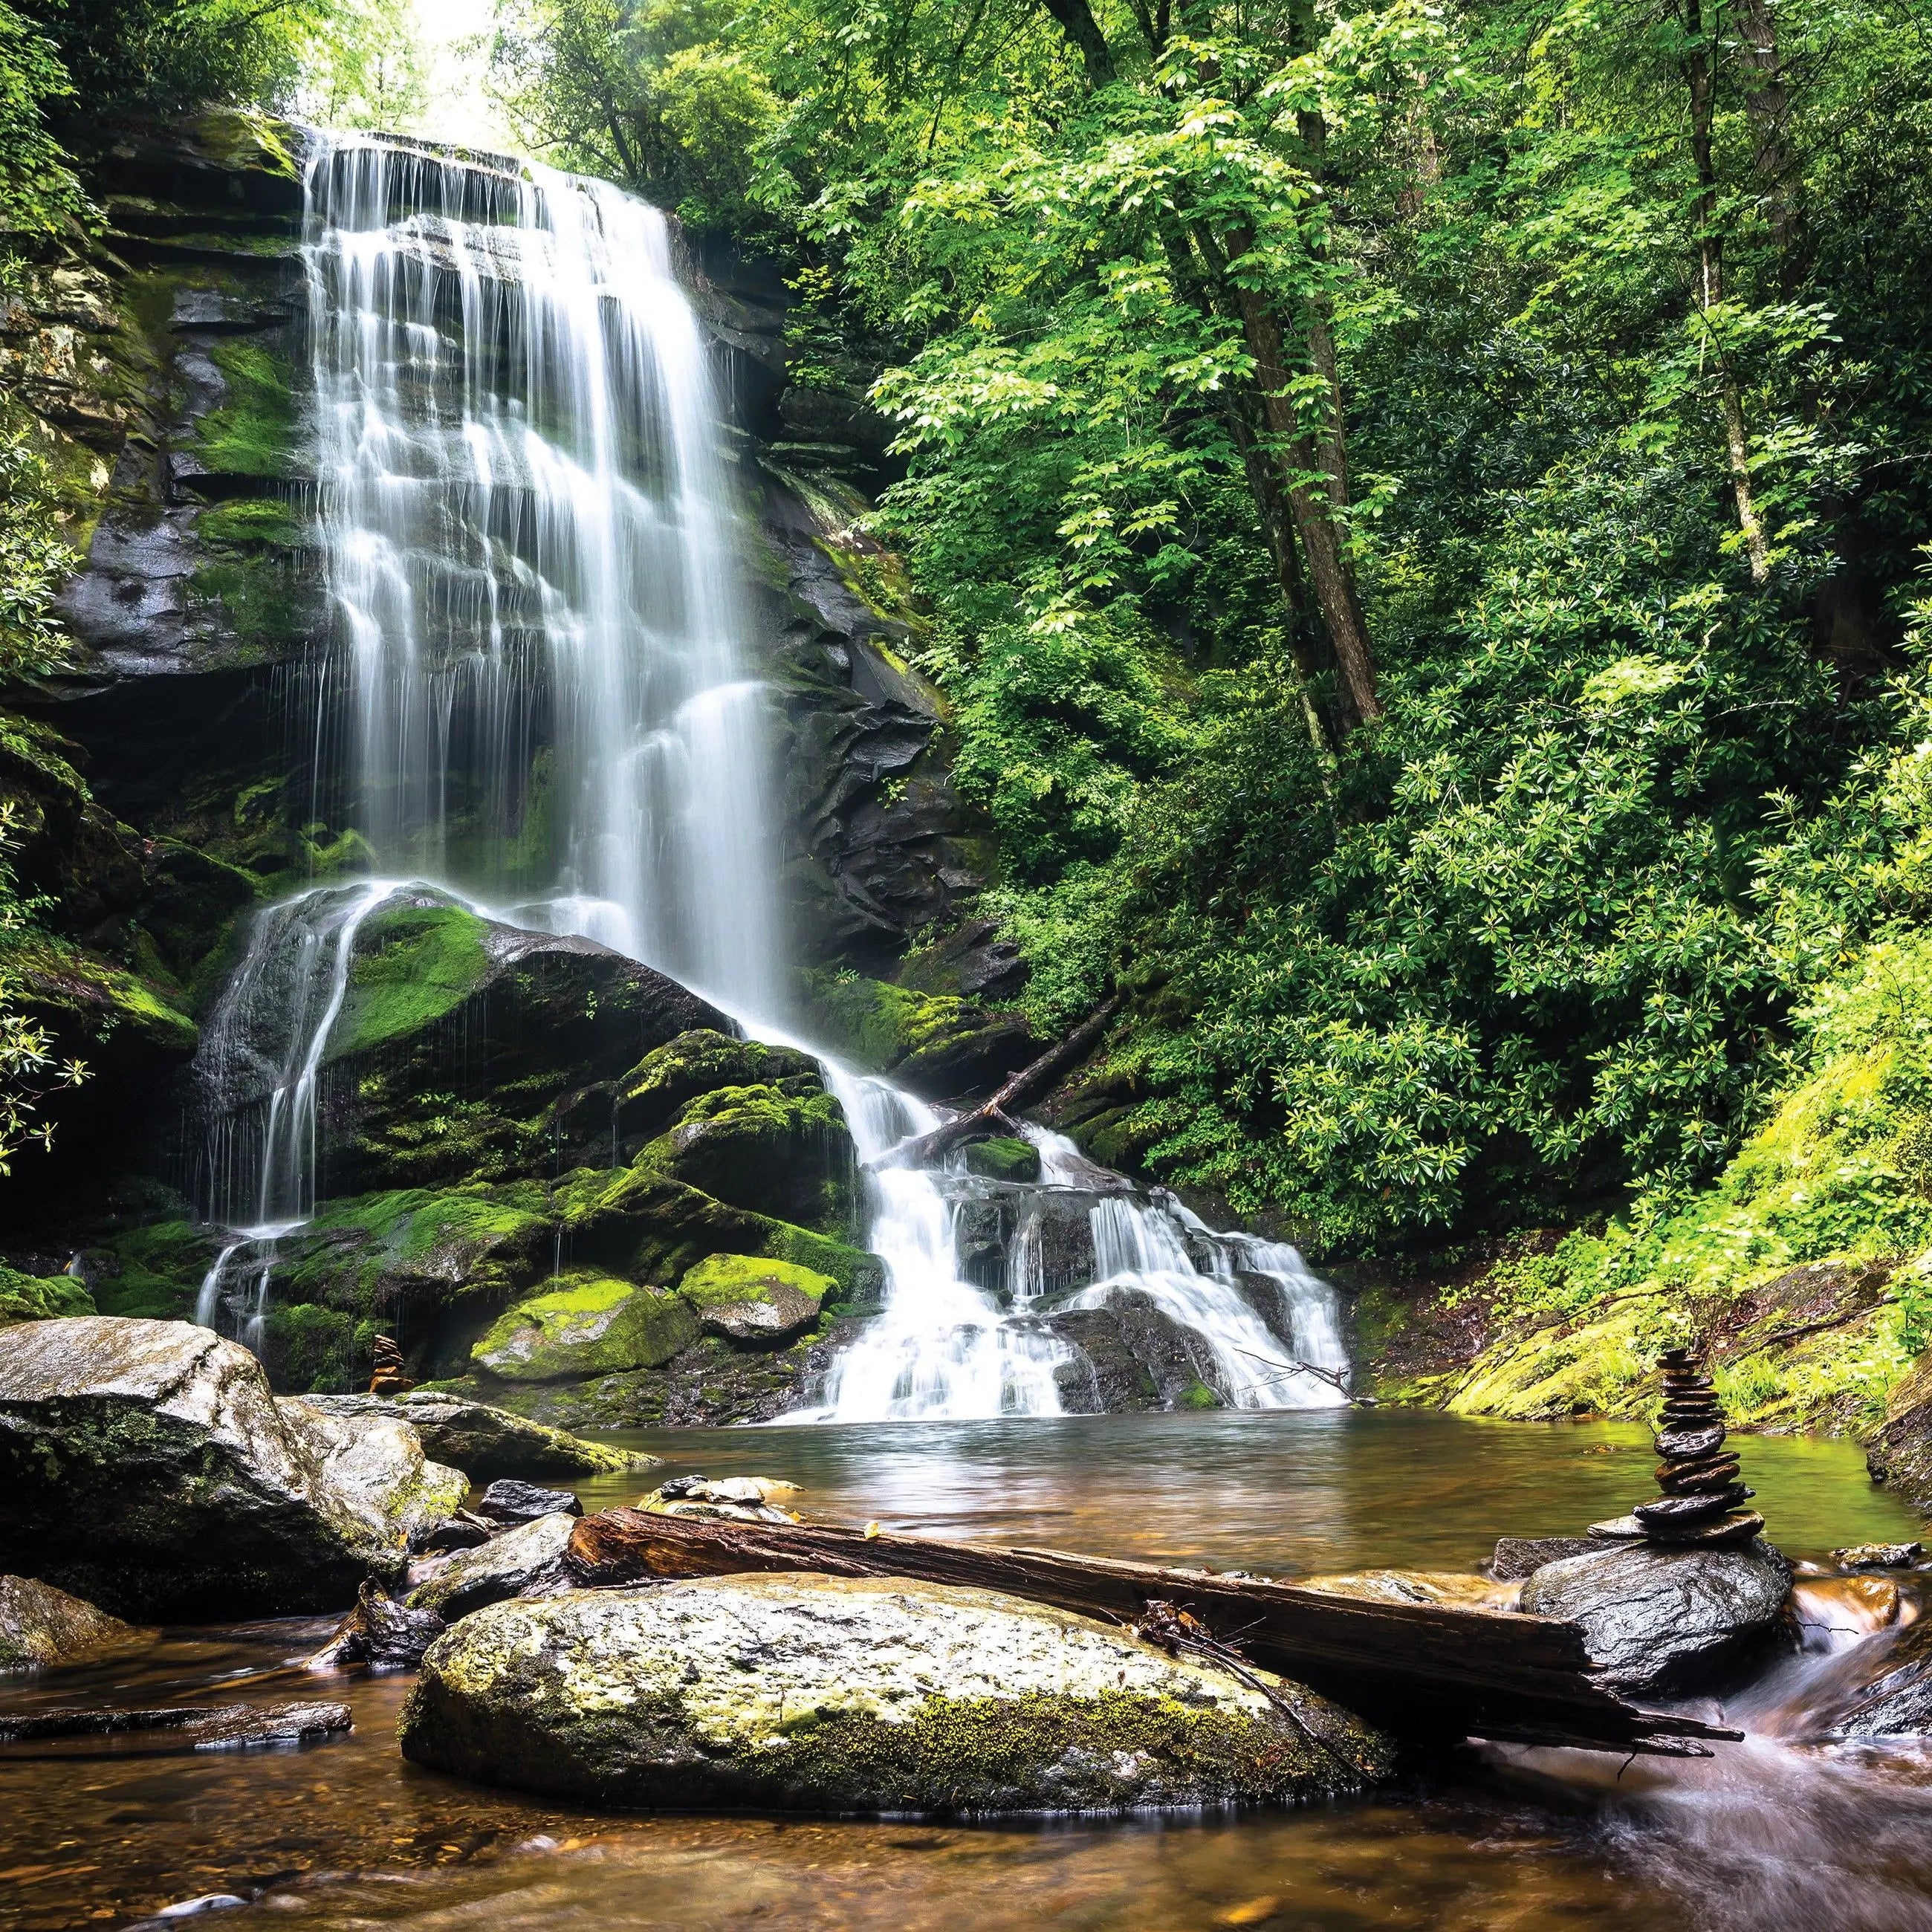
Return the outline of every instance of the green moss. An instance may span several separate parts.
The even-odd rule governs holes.
[[[806,975],[807,996],[813,1016],[826,1030],[830,1043],[865,1066],[880,1072],[889,1072],[919,1052],[975,1028],[978,1017],[966,1000],[956,997],[932,995],[852,973],[820,971]]]
[[[347,1392],[367,1383],[378,1324],[344,1312],[311,1304],[272,1302],[266,1312],[260,1354],[274,1386],[279,1390],[296,1394]]]
[[[99,1036],[124,1025],[171,1055],[191,1056],[200,1032],[191,1017],[171,1001],[179,989],[159,986],[97,955],[38,932],[19,932],[0,938],[0,971],[16,984],[32,1006],[69,1016],[87,1034]]]
[[[1178,1409],[1197,1411],[1220,1408],[1222,1405],[1220,1398],[1212,1388],[1197,1378],[1177,1397],[1174,1406]]]
[[[1028,1142],[1018,1138],[997,1137],[969,1144],[964,1151],[965,1165],[970,1172],[997,1180],[1022,1183],[1038,1180],[1042,1169],[1039,1150]]]
[[[773,1288],[788,1288],[818,1303],[838,1286],[832,1277],[794,1263],[766,1257],[721,1254],[709,1257],[687,1271],[677,1286],[679,1292],[699,1309],[767,1300]]]
[[[227,394],[222,406],[205,413],[195,424],[197,453],[206,468],[214,473],[264,478],[286,478],[295,468],[299,448],[299,427],[291,370],[259,342],[241,338],[220,338],[214,342],[209,352],[224,379]]]
[[[633,1165],[668,1175],[736,1207],[839,1234],[850,1229],[855,1205],[855,1156],[841,1108],[813,1074],[772,1084],[728,1087],[699,1095],[686,1104],[670,1130],[645,1146]]]
[[[476,992],[490,970],[482,921],[463,908],[449,905],[385,907],[369,917],[358,935],[348,993],[328,1045],[326,1058],[332,1061],[363,1054],[388,1042],[421,1032],[452,1014]]]
[[[203,542],[291,549],[302,546],[306,527],[288,504],[276,498],[237,500],[210,506],[202,511],[196,521],[196,532]]]
[[[707,1030],[694,1030],[680,1035],[650,1052],[618,1084],[620,1124],[626,1132],[653,1132],[674,1118],[692,1099],[718,1089],[772,1084],[782,1080],[802,1076],[816,1078],[816,1064],[804,1054]]]
[[[66,1274],[50,1277],[32,1276],[0,1264],[0,1326],[23,1322],[97,1313],[95,1303],[84,1282]]]
[[[198,1224],[176,1219],[119,1234],[86,1258],[94,1276],[94,1299],[102,1314],[158,1319],[184,1319],[192,1312],[201,1282],[219,1250],[212,1232]]]
[[[561,1278],[560,1285],[518,1304],[497,1321],[472,1349],[472,1360],[484,1372],[508,1380],[532,1382],[576,1379],[662,1365],[698,1339],[698,1322],[688,1304],[677,1297],[610,1277],[584,1274]]]

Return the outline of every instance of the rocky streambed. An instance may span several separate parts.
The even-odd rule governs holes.
[[[1655,1922],[1714,1854],[1702,1827],[1754,1779],[1810,1859],[1800,1904],[1856,1850],[1831,1799],[1856,1778],[1868,1834],[1902,1843],[1921,1825],[1909,1764],[1926,1699],[1917,1556],[1908,1546],[1831,1561],[1827,1540],[1910,1544],[1911,1522],[1839,1444],[1766,1442],[1743,1453],[1790,1560],[1752,1544],[1687,1586],[1665,1553],[1639,1588],[1608,1576],[1641,1554],[1534,1544],[1629,1499],[1646,1444],[1616,1427],[1516,1428],[1357,1412],[1071,1419],[1045,1424],[651,1435],[587,1444],[443,1395],[276,1401],[242,1351],[184,1325],[79,1322],[10,1330],[0,1362],[4,1546],[45,1552],[46,1577],[0,1592],[0,1624],[32,1669],[0,1679],[2,1922],[34,1926],[128,1921],[196,1899],[337,1924],[374,1910],[406,1922],[454,1910],[497,1925],[581,1912],[620,1924],[694,1911],[710,1923],[945,1923],[976,1885],[993,1924],[1076,1906],[1097,1923],[1258,1923],[1344,1910],[1339,1923],[1491,1924],[1503,1892],[1603,1924]],[[758,1522],[807,1509],[932,1532],[1306,1575],[1343,1596],[1492,1604],[1563,1595],[1580,1622],[1621,1606],[1591,1645],[1652,1696],[1687,1688],[1726,1700],[1697,1706],[1754,1734],[1699,1766],[1640,1767],[1605,1796],[1563,1753],[1398,1754],[1396,1738],[1289,1683],[1162,1652],[1120,1629],[1009,1598],[904,1582],[741,1576],[608,1591],[574,1588],[556,1565],[580,1510],[635,1500],[647,1486],[662,1508]],[[248,1624],[208,1596],[223,1535],[260,1529],[250,1589],[285,1555],[287,1589],[346,1610],[334,1564],[366,1579],[346,1648],[334,1617]],[[1153,1813],[1192,1821],[1150,1838],[1144,1826],[1063,1826],[1054,1856],[990,1822],[1004,1816]],[[1876,1889],[1892,1916],[1831,1922],[1915,1924],[1932,1910],[1932,1864],[1901,1853]],[[937,1820],[772,1827],[728,1818],[735,1810]],[[459,1442],[498,1473],[473,1484],[439,1460]],[[92,1464],[63,1527],[44,1501]],[[96,1616],[55,1594],[84,1581],[110,1604]],[[1498,1500],[1523,1536],[1494,1561]],[[202,1554],[171,1569],[157,1558],[168,1535]]]

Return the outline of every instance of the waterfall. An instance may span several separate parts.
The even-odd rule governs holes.
[[[462,164],[382,140],[321,136],[309,165],[307,244],[321,526],[328,586],[345,636],[352,717],[349,812],[383,866],[466,886],[533,926],[591,937],[659,968],[736,1012],[771,1015],[782,1002],[775,871],[766,826],[763,692],[740,664],[735,540],[710,372],[696,320],[674,277],[664,215],[610,186],[526,163]]]
[[[386,878],[319,886],[260,916],[197,1064],[215,1125],[206,1156],[209,1217],[229,1230],[197,1298],[196,1316],[261,1342],[279,1241],[314,1213],[320,1091],[362,925],[405,882],[424,882],[508,923],[600,940],[693,987],[765,1037],[783,1037],[784,956],[769,807],[765,692],[741,662],[736,520],[703,338],[675,274],[665,218],[614,188],[520,160],[460,154],[386,137],[316,134],[310,152],[304,250],[311,344],[318,531],[338,634],[315,734],[319,815],[352,827]],[[967,1279],[958,1256],[964,1170],[894,1166],[890,1150],[938,1124],[933,1110],[890,1084],[826,1063],[867,1170],[869,1245],[886,1264],[885,1310],[831,1365],[818,1420],[1052,1415],[1090,1370],[1052,1317],[1136,1292],[1192,1333],[1203,1374],[1240,1406],[1295,1406],[1341,1398],[1291,1366],[1237,1274],[1276,1284],[1300,1360],[1346,1368],[1329,1293],[1288,1250],[1204,1230],[1170,1198],[1138,1197],[1045,1134],[1041,1200],[1098,1186],[1090,1286],[1056,1277],[1045,1262],[1040,1222],[1022,1216],[1003,1291]]]

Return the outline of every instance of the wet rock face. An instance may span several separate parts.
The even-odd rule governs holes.
[[[173,1620],[290,1612],[340,1605],[367,1574],[399,1578],[408,1531],[463,1490],[461,1476],[425,1461],[412,1430],[392,1423],[370,1427],[272,1398],[260,1366],[245,1349],[188,1324],[90,1317],[23,1324],[0,1331],[0,1547],[28,1554],[43,1578],[118,1613]]]
[[[37,1580],[0,1575],[0,1672],[85,1663],[137,1648],[153,1640],[155,1632],[137,1628],[96,1609],[93,1605]]]
[[[574,1514],[558,1510],[518,1526],[479,1546],[457,1553],[434,1576],[418,1586],[406,1600],[410,1609],[432,1612],[452,1623],[490,1604],[520,1595],[561,1576],[559,1567],[578,1517]]]
[[[1856,1738],[1932,1735],[1932,1621],[1922,1618],[1848,1653],[1838,1665],[1844,1680],[1833,1686],[1810,1713],[1816,1735]]]
[[[979,1592],[786,1576],[735,1578],[499,1604],[467,1619],[431,1648],[400,1727],[404,1755],[430,1767],[525,1791],[629,1806],[991,1815],[1305,1799],[1378,1780],[1391,1760],[1381,1736],[1309,1692],[1283,1685],[1326,1750],[1253,1688],[1083,1618]]]
[[[387,1414],[414,1426],[428,1455],[466,1472],[472,1480],[488,1483],[504,1477],[530,1480],[613,1473],[656,1466],[659,1459],[594,1443],[486,1404],[436,1391],[415,1390],[392,1402],[367,1395],[308,1397],[312,1406],[338,1413]]]
[[[321,1649],[307,1660],[305,1668],[318,1671],[345,1670],[359,1664],[375,1670],[416,1668],[429,1646],[447,1627],[444,1619],[433,1612],[412,1608],[395,1600],[371,1580],[365,1580],[358,1593],[356,1606]]]
[[[1612,1688],[1631,1694],[1698,1688],[1769,1640],[1778,1628],[1792,1580],[1790,1567],[1775,1549],[1760,1539],[1745,1546],[1674,1550],[1636,1542],[1552,1563],[1534,1571],[1523,1583],[1520,1606],[1525,1612],[1575,1622],[1584,1629],[1589,1655]]]

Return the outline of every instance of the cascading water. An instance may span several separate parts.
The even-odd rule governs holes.
[[[316,729],[316,791],[391,874],[424,880],[508,922],[595,939],[664,970],[773,1037],[782,1029],[782,948],[767,811],[762,690],[740,662],[733,512],[702,338],[674,272],[664,218],[614,188],[538,166],[374,137],[316,136],[310,154],[304,251],[311,328],[319,531],[341,640]],[[1201,1373],[1238,1406],[1300,1406],[1343,1398],[1292,1364],[1237,1275],[1275,1282],[1300,1360],[1345,1370],[1328,1293],[1287,1250],[1210,1232],[1170,1200],[1138,1198],[1043,1134],[1042,1197],[1103,1187],[1090,1213],[1095,1266],[1072,1284],[1046,1268],[1024,1212],[1001,1289],[970,1280],[958,1255],[963,1172],[893,1166],[890,1149],[938,1124],[931,1109],[885,1082],[827,1066],[870,1176],[870,1244],[888,1271],[885,1310],[832,1364],[818,1416],[827,1420],[1054,1414],[1087,1370],[1051,1316],[1136,1292],[1190,1333]],[[322,886],[264,914],[208,1036],[201,1070],[218,1122],[208,1160],[210,1215],[232,1231],[204,1284],[196,1314],[260,1342],[278,1240],[314,1211],[316,1106],[360,928],[399,883]]]

